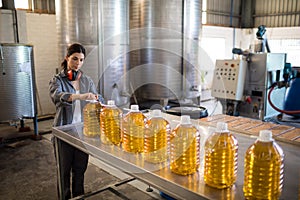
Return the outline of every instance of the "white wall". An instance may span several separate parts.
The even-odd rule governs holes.
[[[27,13],[26,17],[27,25],[27,37],[28,42],[34,46],[34,54],[35,70],[37,90],[38,114],[39,116],[44,115],[55,113],[55,108],[53,104],[50,100],[48,91],[49,81],[55,73],[55,68],[59,67],[57,62],[58,58],[58,48],[57,41],[56,24],[56,20],[55,15],[40,14],[32,13]]]
[[[10,10],[5,10],[1,9],[0,12],[0,39],[1,43],[9,43],[14,42],[14,31],[12,25],[13,24],[12,11]],[[7,28],[10,27],[12,28]]]

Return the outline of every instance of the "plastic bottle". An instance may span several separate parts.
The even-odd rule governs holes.
[[[91,101],[83,107],[83,134],[88,137],[95,137],[100,135],[100,114],[102,107],[101,103],[98,101]]]
[[[151,118],[147,120],[145,127],[144,149],[145,156],[145,160],[149,162],[156,163],[163,162],[167,160],[168,152],[168,140],[170,132],[170,126],[168,121],[162,117],[161,112],[162,111],[157,109],[152,111],[152,116]]]
[[[103,108],[101,114],[100,112],[100,117],[101,137],[101,142],[105,144],[109,144],[120,145],[121,141],[121,128],[122,112],[115,104],[114,100],[108,100],[108,105]]]
[[[205,143],[205,148],[204,146],[205,151],[204,160],[205,160],[204,167],[204,180],[206,184],[212,187],[220,189],[230,187],[235,183],[237,176],[238,142],[234,136],[228,131],[227,127],[227,123],[222,122],[218,122],[216,130],[212,135],[208,137]]]
[[[284,167],[283,161],[284,159],[284,155],[282,150],[272,138],[272,132],[268,130],[261,130],[258,139],[250,146],[246,152],[245,156],[244,169],[244,184],[243,188],[245,199],[279,199],[282,189],[283,185]]]
[[[199,155],[200,139],[200,135],[196,127],[191,124],[190,120],[190,116],[186,115],[182,115],[180,124],[178,124],[172,132],[170,138],[170,167],[171,171],[177,174],[184,175],[192,174],[196,172],[199,167],[200,161]]]
[[[144,150],[144,136],[145,122],[146,118],[142,112],[139,109],[138,105],[131,105],[131,110],[123,117],[122,124],[122,146],[125,151],[129,152],[138,153],[142,153]]]

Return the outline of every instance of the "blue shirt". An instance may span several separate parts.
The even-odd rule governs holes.
[[[52,101],[56,107],[56,112],[53,124],[53,126],[60,126],[64,125],[71,124],[73,119],[73,113],[75,104],[67,101],[71,95],[77,93],[71,82],[67,77],[63,70],[59,74],[55,75],[50,81],[49,86],[49,93]],[[89,93],[97,94],[97,91],[95,85],[90,77],[86,75],[81,71],[81,76],[79,80],[80,90],[80,94]],[[89,103],[86,101],[80,101],[81,108],[81,112],[86,104]],[[102,96],[98,94],[99,101],[104,104],[104,100]]]

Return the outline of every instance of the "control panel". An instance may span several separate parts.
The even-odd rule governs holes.
[[[240,101],[242,100],[243,96],[244,87],[246,71],[247,67],[247,62],[244,60],[216,60],[216,64],[214,72],[212,87],[212,96],[218,98],[235,100]]]

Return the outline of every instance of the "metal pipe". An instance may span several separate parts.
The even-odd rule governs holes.
[[[4,61],[4,57],[3,52],[2,45],[0,45],[0,57],[1,61],[2,75],[3,75],[7,74],[5,72],[4,63],[3,65]]]
[[[18,20],[17,13],[16,9],[14,9],[12,10],[13,18],[13,22],[14,20],[13,26],[15,31],[14,32],[15,38],[15,42],[18,43],[19,43],[19,39],[18,26]]]
[[[232,27],[232,23],[233,13],[233,0],[231,0],[230,9],[230,27]]]
[[[207,10],[206,13],[209,14],[221,16],[226,16],[230,17],[231,15],[231,13],[217,11],[211,10]],[[241,18],[241,16],[239,15],[233,15],[232,13],[232,17]]]
[[[296,12],[289,12],[283,13],[285,12],[280,13],[276,13],[262,14],[256,14],[258,15],[254,14],[253,17],[264,17],[275,16],[279,16],[294,15],[299,15],[299,12],[295,11]]]

